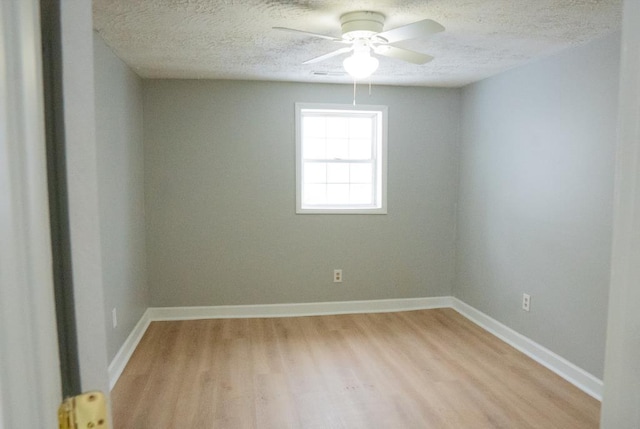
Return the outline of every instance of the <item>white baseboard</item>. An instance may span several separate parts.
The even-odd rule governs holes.
[[[452,297],[415,298],[359,301],[307,303],[272,304],[260,305],[242,305],[195,307],[175,307],[153,308],[149,309],[151,320],[184,320],[222,318],[286,317],[365,313],[390,312],[452,307]]]
[[[124,370],[128,362],[150,324],[151,320],[149,316],[150,309],[147,309],[121,347],[118,352],[109,365],[108,370],[110,390],[112,390],[120,376]]]
[[[449,296],[445,297],[393,299],[383,300],[278,304],[189,307],[152,307],[147,309],[109,366],[110,389],[113,388],[149,325],[153,321],[185,320],[225,318],[286,317],[389,312],[440,308],[452,308],[465,317],[549,369],[596,399],[602,400],[603,381],[542,346],[456,298]]]
[[[597,378],[586,371],[537,343],[456,298],[452,298],[453,309],[487,331],[491,333],[552,371],[597,400],[602,401],[603,381]]]

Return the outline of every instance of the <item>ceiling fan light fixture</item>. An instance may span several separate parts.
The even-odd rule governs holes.
[[[444,31],[444,27],[431,19],[425,19],[384,31],[385,16],[381,13],[370,11],[356,11],[343,14],[340,18],[342,30],[342,38],[284,27],[272,27],[275,29],[304,34],[342,44],[346,46],[303,62],[304,65],[320,62],[350,52],[354,53],[343,61],[344,70],[355,79],[364,79],[372,75],[378,69],[378,59],[372,56],[372,51],[378,55],[403,61],[414,64],[421,65],[430,61],[434,58],[425,54],[393,45],[401,41],[427,37],[439,32]]]
[[[347,73],[355,79],[363,79],[372,75],[377,69],[379,65],[379,62],[377,58],[371,56],[369,52],[357,52],[357,51],[343,61],[343,66]]]

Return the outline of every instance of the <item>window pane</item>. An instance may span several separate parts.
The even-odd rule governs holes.
[[[350,182],[353,183],[371,184],[373,182],[372,177],[372,164],[354,163],[350,164]]]
[[[348,138],[348,128],[349,130],[348,118],[344,117],[326,117],[326,134],[327,138]]]
[[[349,159],[372,159],[372,148],[370,140],[358,139],[353,139],[349,141]]]
[[[350,202],[354,204],[373,204],[372,197],[372,185],[365,185],[355,184],[350,186]]]
[[[326,159],[347,159],[349,151],[348,140],[344,139],[328,139],[326,145]]]
[[[304,204],[308,205],[325,204],[327,203],[326,192],[326,185],[314,184],[305,184],[304,189],[304,196],[303,194]]]
[[[349,164],[343,163],[327,163],[327,183],[349,183]]]
[[[327,168],[325,163],[304,162],[304,183],[326,183],[327,177]]]
[[[324,117],[316,117],[313,116],[309,117],[302,117],[303,127],[302,132],[303,138],[325,138],[325,126],[326,122]]]
[[[353,139],[365,139],[369,140],[371,138],[372,126],[372,120],[369,118],[351,118],[349,124],[349,137]]]
[[[386,141],[387,134],[385,129],[387,108],[383,106],[365,106],[360,109],[345,105],[326,105],[311,103],[296,103],[296,126],[300,127],[296,135],[296,168],[298,173],[296,213],[386,213],[386,206],[379,204],[386,202]]]
[[[327,204],[349,204],[349,184],[328,184],[327,187]]]
[[[325,148],[326,148],[324,139],[306,138],[304,139],[303,154],[303,159],[324,159],[326,152]]]

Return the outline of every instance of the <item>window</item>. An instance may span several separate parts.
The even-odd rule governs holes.
[[[350,214],[359,213],[386,214],[386,138],[387,110],[386,106],[357,106],[296,103],[297,185],[297,213],[331,213]]]

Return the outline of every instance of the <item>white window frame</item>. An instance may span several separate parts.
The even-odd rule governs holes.
[[[387,106],[375,105],[356,105],[305,103],[295,103],[296,151],[296,214],[387,214],[387,146],[388,110]],[[376,193],[374,205],[311,205],[303,206],[303,170],[304,166],[302,132],[302,118],[304,113],[314,113],[314,111],[318,113],[324,112],[338,115],[356,112],[376,115],[377,121],[374,144],[375,174],[374,192]],[[344,162],[350,162],[346,158]]]

